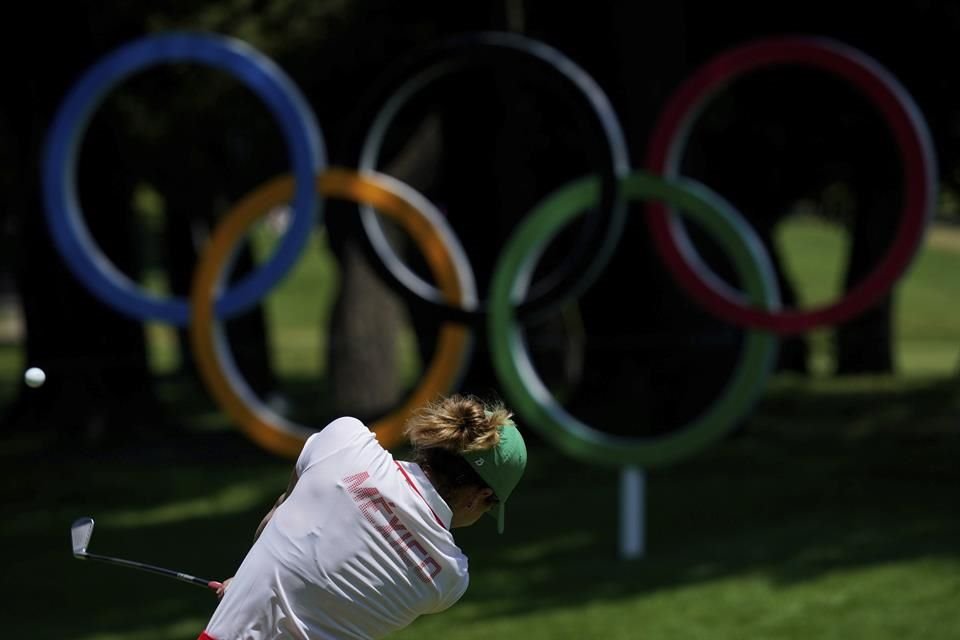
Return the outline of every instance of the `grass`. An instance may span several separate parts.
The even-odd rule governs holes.
[[[625,562],[618,557],[618,472],[567,459],[532,436],[530,469],[509,507],[506,536],[499,537],[484,523],[458,532],[458,541],[471,557],[472,586],[460,603],[443,615],[423,617],[395,638],[636,639],[960,639],[960,464],[958,364],[960,301],[951,275],[960,272],[960,249],[939,235],[924,250],[898,291],[897,347],[903,371],[887,376],[829,377],[829,350],[819,353],[823,374],[810,378],[776,375],[751,415],[732,437],[677,465],[647,471],[647,555]],[[169,640],[196,637],[215,606],[215,598],[198,587],[70,557],[69,524],[76,516],[93,515],[97,522],[90,551],[145,561],[214,579],[228,576],[244,554],[258,521],[286,482],[290,462],[273,458],[230,429],[198,429],[145,447],[92,450],[51,446],[33,433],[0,439],[0,461],[7,479],[0,487],[6,513],[0,531],[7,548],[0,597],[8,613],[6,636],[67,640]],[[803,302],[829,299],[832,279],[828,257],[842,250],[843,237],[834,230],[801,220],[783,231],[791,268],[812,285]],[[293,306],[315,285],[316,270],[307,269],[276,290],[270,305]],[[320,360],[277,360],[289,383],[308,385],[323,365]],[[287,350],[317,349],[316,335],[289,327],[275,334]],[[23,369],[16,347],[0,348],[0,367],[11,373]],[[193,421],[223,427],[222,416],[204,414]],[[10,398],[17,385],[0,386],[0,401]],[[316,316],[305,313],[300,322],[316,323]],[[210,407],[196,397],[189,406]]]

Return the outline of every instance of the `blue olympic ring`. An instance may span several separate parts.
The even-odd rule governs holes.
[[[69,268],[94,295],[118,310],[137,319],[157,319],[183,327],[189,322],[189,302],[175,297],[162,300],[145,293],[109,261],[92,238],[85,224],[76,189],[76,165],[80,145],[93,113],[108,92],[129,76],[159,63],[194,62],[205,64],[232,74],[261,98],[278,121],[286,142],[296,188],[292,203],[292,221],[270,259],[224,293],[215,306],[220,317],[231,317],[255,305],[295,263],[322,211],[315,189],[315,177],[326,165],[326,153],[322,135],[314,113],[296,85],[274,61],[240,40],[218,35],[173,32],[141,38],[112,52],[87,71],[73,87],[55,116],[44,148],[42,178],[45,213],[55,243]]]

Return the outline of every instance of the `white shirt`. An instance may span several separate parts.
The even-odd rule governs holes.
[[[395,461],[363,423],[351,417],[337,419],[307,440],[295,466],[299,478],[291,494],[279,506],[242,563],[207,626],[206,632],[216,640],[335,639],[377,639],[408,625],[420,615],[442,611],[458,601],[468,586],[468,561],[449,532],[452,512],[417,464]]]

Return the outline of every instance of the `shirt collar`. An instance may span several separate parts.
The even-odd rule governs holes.
[[[438,493],[429,479],[418,464],[412,462],[402,461],[396,461],[407,475],[415,484],[421,495],[435,514],[442,522],[445,528],[449,530],[453,515],[452,510]]]

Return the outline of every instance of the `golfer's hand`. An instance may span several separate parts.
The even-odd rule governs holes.
[[[232,579],[233,578],[229,578],[224,580],[220,586],[216,591],[216,593],[218,600],[222,598],[228,586]]]

